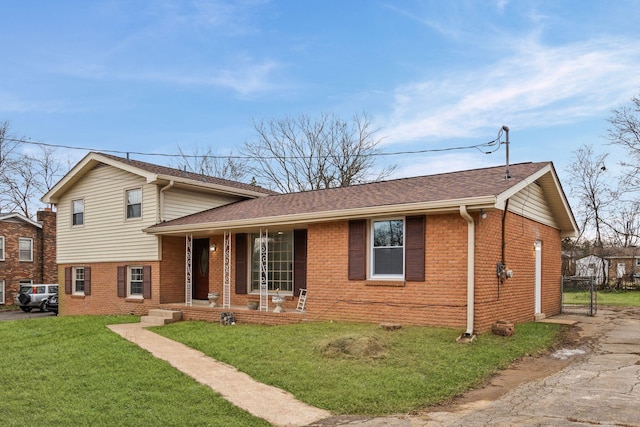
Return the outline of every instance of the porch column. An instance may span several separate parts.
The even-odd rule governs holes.
[[[232,243],[231,232],[224,231],[224,255],[223,278],[223,308],[230,308],[230,300],[231,278],[231,255]]]
[[[260,311],[268,311],[268,229],[262,229],[261,227],[260,232],[260,284],[259,295],[260,293],[259,308]]]
[[[187,235],[185,239],[185,299],[185,304],[188,306],[192,306],[192,260],[193,240],[192,235]]]

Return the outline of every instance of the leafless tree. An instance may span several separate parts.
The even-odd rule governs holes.
[[[375,171],[375,159],[381,139],[376,136],[378,130],[373,128],[369,116],[365,114],[355,115],[351,121],[345,121],[332,114],[323,114],[315,120],[304,114],[294,118],[288,117],[266,121],[254,121],[253,125],[257,135],[257,140],[245,143],[240,152],[251,160],[248,166],[249,174],[255,177],[259,184],[282,192],[293,192],[345,186],[384,179],[395,170],[394,166]]]
[[[212,146],[204,147],[195,146],[192,152],[184,151],[180,146],[178,149],[180,156],[178,161],[173,162],[173,166],[182,169],[186,168],[189,171],[200,174],[242,182],[246,180],[247,174],[246,162],[242,162],[238,157],[232,154],[225,156],[216,153]]]
[[[9,134],[9,125],[6,121],[0,124],[0,211],[10,211],[20,213],[29,218],[34,216],[41,196],[52,187],[62,174],[62,164],[56,157],[53,149],[43,146],[39,146],[36,153],[23,150],[25,143],[23,138],[15,138]]]
[[[624,182],[629,190],[637,192],[640,188],[640,98],[633,97],[630,105],[623,105],[616,109],[612,110],[612,115],[609,120],[610,126],[608,129],[608,138],[611,144],[623,147],[627,152],[629,161],[623,163],[627,168],[628,173]]]
[[[608,154],[595,154],[592,147],[585,144],[573,153],[573,161],[566,171],[571,175],[569,185],[572,193],[578,201],[576,212],[586,227],[592,227],[595,232],[595,241],[594,248],[597,256],[603,257],[604,253],[603,242],[605,224],[609,207],[615,199],[614,195],[611,191],[611,185],[605,163]],[[603,270],[603,282],[607,274]]]

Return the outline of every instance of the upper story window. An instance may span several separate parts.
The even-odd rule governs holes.
[[[392,219],[390,220],[380,220],[372,221],[372,226],[371,235],[372,239],[371,252],[371,276],[381,278],[402,278],[404,275],[404,219]]]
[[[30,238],[19,238],[19,261],[33,261],[33,240]]]
[[[5,259],[5,240],[4,236],[0,236],[0,261],[4,261]]]
[[[141,187],[136,189],[128,190],[126,192],[126,219],[137,218],[141,218],[142,191]]]
[[[84,225],[84,200],[82,199],[72,201],[72,226]]]

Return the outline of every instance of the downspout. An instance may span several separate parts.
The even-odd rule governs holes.
[[[462,205],[460,207],[460,215],[467,221],[468,227],[468,243],[467,254],[468,258],[467,267],[467,328],[464,336],[458,339],[473,340],[474,320],[475,280],[475,223],[473,219],[467,211],[466,206]]]
[[[170,182],[160,190],[160,201],[159,205],[160,213],[159,211],[160,222],[164,222],[165,221],[164,216],[164,209],[165,201],[164,192],[170,189],[174,186],[174,181],[170,179]]]

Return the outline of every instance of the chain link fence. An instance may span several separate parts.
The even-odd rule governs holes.
[[[562,287],[562,312],[568,314],[579,314],[593,316],[597,313],[597,287],[593,276],[572,276],[563,278]]]

